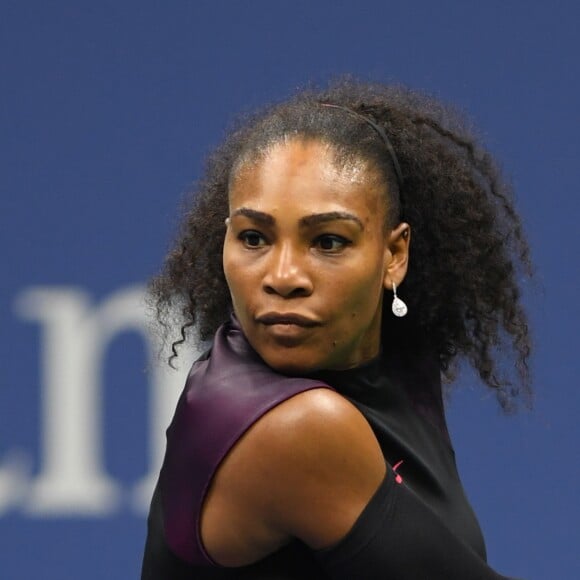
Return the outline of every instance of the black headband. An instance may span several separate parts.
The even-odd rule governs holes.
[[[389,154],[396,174],[399,190],[401,189],[404,182],[401,169],[394,149],[384,129],[369,118],[347,107],[328,103],[319,103],[323,106],[345,111],[357,117],[370,125],[381,138],[385,145]]]

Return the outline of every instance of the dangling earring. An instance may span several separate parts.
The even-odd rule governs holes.
[[[404,301],[398,298],[396,291],[396,285],[393,281],[393,293],[394,295],[392,305],[392,311],[395,316],[399,317],[403,317],[407,314],[408,310],[407,306]]]

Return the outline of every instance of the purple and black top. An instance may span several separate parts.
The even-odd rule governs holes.
[[[436,357],[427,355],[407,360],[402,355],[392,362],[380,357],[361,367],[344,371],[326,371],[304,378],[288,377],[270,369],[247,342],[236,320],[232,319],[218,330],[210,350],[194,363],[167,434],[167,449],[159,480],[152,500],[141,580],[246,578],[250,579],[375,579],[410,580],[503,579],[486,564],[485,546],[479,526],[462,488],[444,419],[439,368]],[[336,545],[326,550],[314,551],[297,540],[257,563],[237,568],[223,567],[212,561],[204,549],[199,532],[201,507],[213,476],[221,461],[248,428],[269,410],[298,393],[321,387],[334,389],[355,404],[372,427],[389,466],[385,479],[347,536]]]

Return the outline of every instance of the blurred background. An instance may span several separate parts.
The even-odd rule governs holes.
[[[484,529],[491,565],[504,574],[535,580],[580,577],[578,373],[579,280],[578,104],[580,100],[578,21],[580,5],[572,0],[552,1],[305,0],[279,1],[175,0],[171,2],[4,0],[0,16],[0,254],[3,266],[0,279],[0,579],[137,579],[145,533],[145,514],[164,446],[164,432],[194,351],[187,354],[176,373],[159,364],[143,300],[144,283],[159,267],[174,234],[184,193],[201,172],[204,158],[239,113],[284,97],[299,87],[347,72],[368,80],[401,82],[434,94],[469,112],[516,186],[517,203],[529,235],[538,272],[536,285],[525,289],[537,344],[533,364],[536,394],[535,410],[507,417],[468,371],[448,400],[448,415],[462,479]]]

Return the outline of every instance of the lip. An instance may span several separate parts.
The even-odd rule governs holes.
[[[287,313],[269,312],[256,317],[256,321],[267,326],[285,325],[288,326],[297,326],[305,328],[309,328],[322,325],[319,321],[296,313]]]

